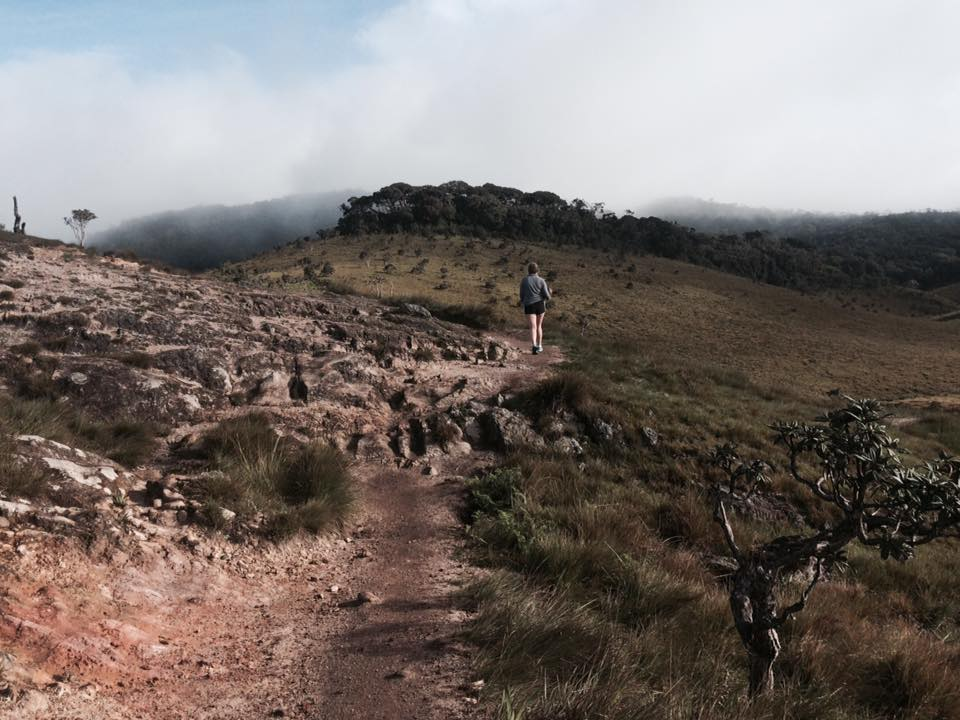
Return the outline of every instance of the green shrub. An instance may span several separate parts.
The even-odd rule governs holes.
[[[158,436],[163,430],[155,424],[126,419],[109,422],[94,421],[75,409],[44,396],[34,397],[0,395],[0,428],[5,428],[12,435],[26,434],[39,436],[98,453],[128,467],[133,467],[143,463],[156,449]]]
[[[517,501],[522,502],[522,478],[518,468],[498,468],[481,475],[468,483],[467,488],[468,492],[465,510],[467,519],[472,522],[482,515],[496,516],[500,512],[513,509]]]
[[[273,429],[269,415],[261,412],[254,412],[243,416],[224,420],[204,436],[199,453],[202,458],[221,464],[230,459],[241,459],[245,457],[260,457],[272,452],[279,442],[279,438]]]
[[[80,434],[86,436],[96,445],[104,450],[107,457],[127,467],[135,467],[141,464],[152,455],[157,445],[156,437],[159,431],[154,424],[128,420],[121,420],[110,424],[98,423],[79,428]]]

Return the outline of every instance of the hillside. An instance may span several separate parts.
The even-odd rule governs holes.
[[[0,601],[0,648],[5,654],[2,718],[325,717],[485,718],[521,712],[528,718],[951,718],[958,706],[955,580],[960,554],[956,543],[932,543],[902,564],[857,544],[827,571],[803,612],[785,628],[773,693],[746,703],[746,656],[733,628],[728,592],[732,563],[711,509],[709,453],[717,442],[735,441],[744,455],[771,461],[769,487],[729,508],[744,548],[782,534],[807,533],[832,516],[791,477],[769,427],[777,420],[810,420],[838,403],[824,394],[834,388],[888,400],[889,423],[920,458],[960,450],[957,323],[893,314],[875,296],[804,294],[666,259],[504,240],[380,233],[326,236],[198,276],[182,276],[52,243],[0,234],[0,468],[0,563],[5,594]],[[539,260],[557,295],[547,318],[547,353],[530,356],[513,294],[529,258]],[[799,592],[800,579],[783,587],[786,598]]]
[[[559,343],[569,359],[558,376],[506,400],[506,406],[528,415],[545,437],[563,437],[568,427],[588,427],[581,455],[569,456],[531,437],[516,441],[493,473],[476,478],[467,497],[475,560],[493,573],[467,591],[468,608],[478,611],[469,636],[479,648],[482,672],[503,712],[520,707],[531,718],[805,718],[956,717],[960,687],[949,669],[958,657],[953,631],[960,626],[953,589],[960,551],[952,541],[923,547],[914,561],[900,564],[858,544],[815,590],[806,609],[785,629],[775,691],[744,705],[746,660],[730,619],[731,559],[713,516],[709,451],[719,442],[736,442],[743,456],[770,461],[770,486],[755,502],[744,501],[731,517],[738,538],[750,548],[772,537],[807,533],[832,515],[787,473],[783,446],[774,442],[773,422],[813,419],[838,403],[825,394],[832,389],[885,399],[889,424],[919,458],[960,452],[957,323],[902,315],[906,298],[870,291],[812,296],[665,259],[544,243],[412,233],[337,235],[223,268],[217,274],[245,286],[302,293],[359,291],[396,304],[415,298],[441,315],[523,331],[515,294],[527,260],[536,259],[556,293],[547,316],[547,344]],[[801,593],[802,579],[783,587],[784,604]]]
[[[392,717],[457,718],[477,702],[467,654],[451,652],[466,619],[449,590],[472,579],[454,553],[460,552],[456,509],[465,476],[498,456],[486,440],[437,423],[451,408],[476,407],[471,417],[491,412],[488,400],[511,385],[515,373],[533,378],[546,371],[547,356],[534,367],[503,340],[369,300],[325,294],[313,297],[249,290],[197,277],[172,275],[129,261],[86,254],[70,246],[0,233],[0,642],[0,719],[54,719],[300,717],[370,717],[388,711]],[[369,632],[389,633],[390,647],[369,654]]]
[[[812,398],[837,386],[856,393],[875,394],[884,399],[954,392],[960,381],[959,325],[927,317],[923,293],[900,291],[805,294],[662,258],[540,243],[475,238],[377,234],[357,237],[337,235],[222,268],[218,275],[258,285],[307,292],[327,286],[390,298],[414,296],[434,305],[467,305],[476,317],[514,326],[523,319],[517,308],[516,287],[529,260],[536,260],[556,293],[547,324],[571,336],[627,344],[652,361],[675,369],[691,363],[739,373],[756,383],[777,386],[790,377],[793,391]],[[948,299],[941,305],[931,301],[939,311],[953,306]]]
[[[354,193],[343,191],[339,192],[303,194],[238,206],[201,206],[182,210],[165,212],[126,221],[113,228],[92,234],[88,244],[103,251],[131,251],[138,256],[189,270],[201,270],[217,266],[226,261],[242,259],[306,236],[314,236],[317,231],[335,225],[340,215],[339,205]]]

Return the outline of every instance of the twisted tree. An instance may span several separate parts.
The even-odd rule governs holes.
[[[720,469],[714,487],[714,513],[736,565],[730,584],[730,602],[734,623],[748,654],[750,695],[755,695],[773,688],[775,663],[781,651],[780,629],[791,616],[803,610],[815,586],[852,541],[875,549],[884,557],[907,562],[913,555],[915,547],[940,538],[960,535],[960,461],[944,456],[929,462],[905,463],[906,452],[886,428],[880,404],[874,400],[857,400],[844,396],[845,406],[828,413],[814,424],[780,422],[773,426],[777,442],[786,448],[790,478],[805,487],[816,499],[832,507],[835,520],[805,534],[779,537],[757,547],[742,548],[737,544],[726,505],[746,503],[768,483],[769,464],[758,460],[750,462],[741,459],[734,444],[721,445],[712,452],[711,463]],[[786,581],[807,572],[806,587],[793,603],[781,604],[779,594]]]

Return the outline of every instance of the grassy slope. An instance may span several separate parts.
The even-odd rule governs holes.
[[[960,384],[960,328],[951,323],[884,313],[873,296],[813,297],[668,260],[646,257],[619,258],[595,252],[456,238],[439,240],[398,237],[337,238],[290,248],[239,265],[265,281],[287,279],[284,286],[309,291],[313,283],[303,279],[302,260],[309,259],[318,271],[325,261],[334,265],[333,281],[364,293],[376,293],[375,279],[380,277],[383,296],[418,295],[453,304],[489,304],[504,321],[519,322],[515,290],[528,258],[538,260],[545,276],[555,272],[555,299],[549,319],[551,326],[558,320],[576,335],[587,320],[586,338],[614,340],[623,348],[666,365],[712,366],[738,371],[757,383],[779,387],[788,379],[792,388],[808,397],[838,386],[855,393],[872,393],[885,399],[950,392]],[[429,260],[422,275],[410,272],[423,259]],[[397,268],[391,275],[382,271],[388,262]],[[450,289],[434,289],[446,279]]]
[[[488,303],[504,321],[518,321],[513,291],[526,260],[536,257],[558,291],[550,329],[567,346],[573,390],[565,404],[583,413],[619,420],[628,428],[655,427],[664,440],[654,449],[639,443],[614,451],[594,447],[584,465],[545,453],[509,459],[499,506],[478,508],[473,524],[478,560],[495,571],[466,598],[480,611],[472,636],[483,649],[483,671],[497,692],[506,688],[529,718],[730,718],[960,718],[960,653],[954,641],[960,631],[960,607],[954,591],[960,556],[954,543],[924,547],[915,561],[900,566],[854,547],[844,573],[817,589],[807,610],[787,629],[778,693],[748,707],[742,704],[744,658],[731,623],[716,558],[724,553],[700,484],[702,455],[716,440],[737,440],[748,454],[780,460],[765,427],[775,419],[811,419],[825,403],[822,392],[833,387],[889,399],[953,393],[958,379],[956,325],[849,307],[856,298],[809,297],[680,264],[648,258],[615,259],[596,254],[453,240],[367,238],[331,240],[247,262],[247,278],[309,291],[299,262],[333,263],[336,282],[374,293],[373,277],[388,261],[398,269],[382,278],[384,295],[423,295],[437,302]],[[910,405],[898,421],[908,445],[927,455],[941,448],[960,453],[960,423],[952,412]],[[766,518],[736,517],[741,544],[797,529],[774,511]],[[823,513],[800,489],[777,476],[774,489],[811,520]],[[542,417],[561,410],[533,397],[527,408]],[[423,274],[409,273],[424,257],[430,259]],[[444,277],[451,289],[434,290]],[[581,336],[581,319],[591,320]]]

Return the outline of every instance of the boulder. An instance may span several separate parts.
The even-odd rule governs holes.
[[[464,440],[459,440],[447,443],[445,450],[447,454],[454,457],[468,455],[473,451],[473,449],[470,443]]]
[[[558,451],[564,454],[579,457],[584,453],[582,445],[574,438],[568,437],[562,437],[554,442],[554,448]]]
[[[478,419],[485,443],[503,452],[508,452],[527,447],[544,448],[544,441],[532,428],[528,420],[518,413],[504,408],[493,408],[480,415]]]
[[[388,438],[380,433],[372,432],[361,436],[357,440],[355,455],[358,459],[362,460],[386,462],[393,457],[394,453],[390,446]]]
[[[611,423],[601,418],[593,418],[590,423],[588,431],[592,439],[598,443],[610,443],[617,439],[622,433],[622,428],[617,424]]]
[[[660,441],[659,433],[653,428],[644,426],[641,430],[642,436],[647,445],[651,447],[656,447]]]
[[[289,389],[291,378],[287,373],[277,370],[273,370],[260,378],[251,392],[251,402],[258,404],[273,405],[283,405],[291,402]]]
[[[398,309],[398,313],[427,318],[427,319],[432,318],[432,313],[426,308],[420,305],[412,303],[402,303]]]
[[[220,390],[226,394],[229,394],[232,390],[232,380],[229,373],[225,368],[218,366],[214,366],[211,370],[211,381],[215,389]]]

